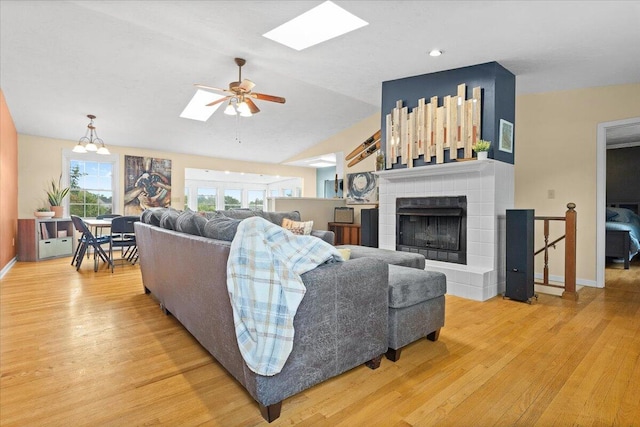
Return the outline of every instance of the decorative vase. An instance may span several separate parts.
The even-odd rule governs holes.
[[[375,168],[376,171],[383,171],[385,168],[385,159],[383,153],[380,151],[376,157],[376,161]]]
[[[481,152],[477,152],[477,159],[480,160],[486,160],[488,157],[488,152],[486,151],[479,151]]]
[[[40,218],[49,218],[53,217],[55,213],[52,211],[35,211],[34,214],[35,217]]]
[[[64,216],[64,207],[62,206],[50,206],[51,211],[55,212],[54,213],[53,217],[56,218],[63,218]]]

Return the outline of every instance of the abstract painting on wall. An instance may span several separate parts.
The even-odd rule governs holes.
[[[171,203],[171,160],[148,157],[131,156],[125,155],[125,187],[124,210],[124,215],[138,215],[147,208],[158,207],[169,207]]]
[[[347,204],[378,204],[378,190],[377,175],[372,172],[361,172],[359,173],[347,174]]]

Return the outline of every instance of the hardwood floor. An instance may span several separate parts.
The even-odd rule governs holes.
[[[281,417],[271,425],[368,426],[529,426],[533,425],[640,426],[640,259],[635,259],[631,271],[608,267],[606,289],[582,288],[578,303],[543,294],[531,305],[497,297],[482,303],[447,295],[446,323],[436,343],[423,339],[405,348],[396,364],[384,359],[379,369],[373,371],[362,366],[283,401]],[[266,425],[250,395],[171,317],[164,316],[154,299],[143,293],[139,267],[118,265],[113,274],[103,266],[96,274],[89,262],[77,273],[68,259],[32,263],[17,263],[0,282],[0,426],[159,425],[181,425],[239,426]]]

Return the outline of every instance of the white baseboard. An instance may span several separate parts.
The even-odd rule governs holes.
[[[591,280],[576,278],[576,285],[586,286],[593,287],[597,287],[597,281]],[[549,275],[549,281],[564,284],[564,276]],[[543,280],[543,273],[535,273],[534,276],[536,280]]]
[[[17,261],[16,257],[14,257],[8,262],[2,270],[0,270],[0,279],[2,279],[6,273],[10,270]]]

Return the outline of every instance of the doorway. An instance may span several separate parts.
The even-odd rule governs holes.
[[[606,201],[606,163],[607,133],[618,128],[631,128],[640,127],[640,117],[601,123],[597,127],[597,177],[596,202],[597,214],[596,223],[597,227],[596,234],[596,287],[605,287],[605,223]],[[640,134],[635,138],[630,138],[640,144]]]

